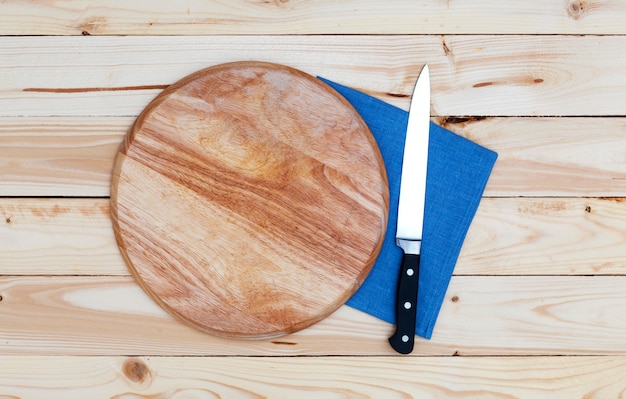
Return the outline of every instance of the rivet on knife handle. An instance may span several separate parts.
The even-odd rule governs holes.
[[[404,254],[402,264],[401,271],[398,282],[398,286],[396,306],[396,332],[388,339],[394,350],[402,354],[408,354],[413,350],[414,342],[416,319],[418,285],[417,281],[419,275],[420,255],[410,254]]]

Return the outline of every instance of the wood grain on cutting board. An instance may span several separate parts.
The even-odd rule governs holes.
[[[307,327],[332,313],[354,293],[370,271],[384,238],[388,206],[388,189],[382,157],[368,128],[353,108],[341,97],[317,79],[291,68],[266,63],[240,62],[210,67],[181,80],[160,94],[137,119],[118,156],[113,174],[112,211],[117,241],[128,264],[142,286],[167,310],[204,331],[223,336],[258,338],[283,335]]]

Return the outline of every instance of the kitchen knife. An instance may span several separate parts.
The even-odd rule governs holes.
[[[391,345],[398,353],[407,354],[413,351],[415,331],[420,258],[424,213],[429,135],[430,115],[430,86],[428,65],[425,65],[418,78],[411,101],[404,149],[397,219],[396,245],[402,249],[404,253],[398,283],[398,288],[396,302],[396,332],[388,339]]]

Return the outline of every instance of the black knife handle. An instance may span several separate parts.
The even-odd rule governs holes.
[[[401,272],[399,277],[398,284],[396,307],[396,331],[389,339],[390,344],[398,353],[405,354],[411,353],[413,349],[415,332],[419,270],[420,266],[420,255],[410,254],[404,254],[402,262]]]

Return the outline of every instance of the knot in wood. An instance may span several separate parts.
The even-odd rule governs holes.
[[[568,6],[568,12],[569,16],[576,20],[578,19],[584,14],[585,10],[585,6],[584,1],[580,0],[573,0]]]
[[[145,382],[150,382],[152,375],[151,371],[146,364],[139,359],[133,358],[127,360],[124,364],[122,369],[124,374],[130,381],[135,383],[142,384]]]

